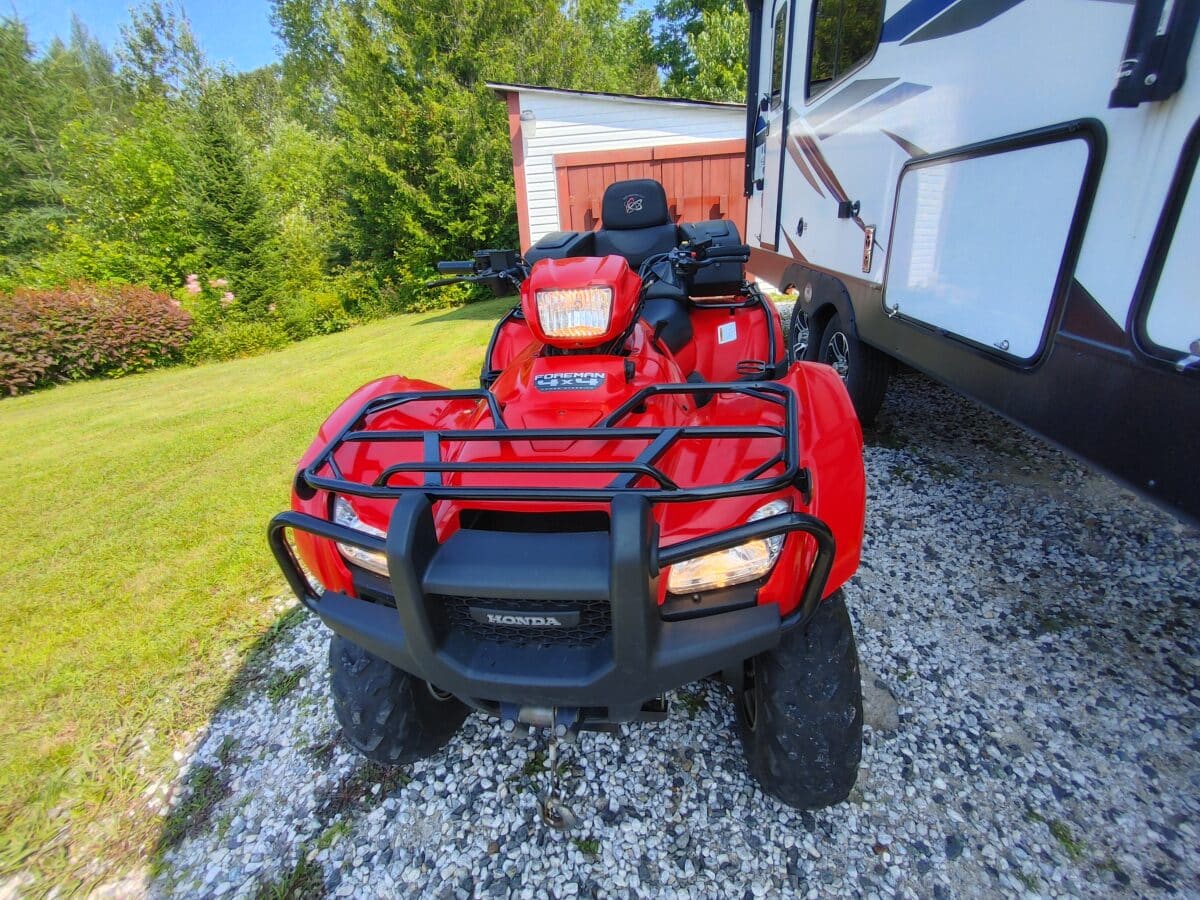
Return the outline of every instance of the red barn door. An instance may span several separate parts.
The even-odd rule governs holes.
[[[731,219],[744,235],[746,219],[746,199],[743,195],[744,167],[744,140],[733,140],[603,151],[559,154],[555,157],[560,226],[562,230],[592,230],[600,226],[601,202],[605,188],[615,181],[637,178],[653,178],[663,184],[672,214],[677,222],[716,219]]]

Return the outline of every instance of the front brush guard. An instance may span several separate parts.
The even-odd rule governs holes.
[[[611,722],[635,718],[645,700],[713,673],[739,666],[742,661],[774,647],[782,629],[804,624],[820,602],[834,558],[835,540],[828,526],[812,516],[794,511],[671,545],[658,547],[649,499],[628,493],[611,499],[611,532],[556,535],[560,575],[549,584],[535,564],[546,556],[538,550],[547,535],[488,532],[488,540],[497,546],[491,556],[477,544],[466,561],[453,535],[440,545],[435,534],[431,497],[417,489],[405,492],[395,505],[385,540],[306,514],[288,511],[273,518],[268,535],[274,555],[298,598],[331,629],[404,670],[466,700],[555,707],[604,708]],[[663,621],[656,602],[658,573],[664,567],[753,540],[796,532],[809,534],[818,548],[798,609],[782,620],[775,604],[764,604],[681,621]],[[479,586],[480,569],[488,566],[502,583],[493,595],[572,601],[571,593],[604,592],[611,609],[611,634],[598,646],[578,647],[497,644],[436,627],[437,601],[427,588],[435,583],[439,595],[459,584],[466,593]],[[285,536],[290,528],[387,555],[394,607],[334,592],[319,593],[304,574]],[[563,550],[572,540],[579,541],[579,554]]]

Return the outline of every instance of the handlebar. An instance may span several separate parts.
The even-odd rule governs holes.
[[[752,251],[748,244],[712,247],[701,254],[700,258],[706,261],[713,260],[738,260],[742,262],[748,261]]]
[[[454,260],[450,261],[441,261],[437,263],[437,269],[440,274],[456,276],[472,276],[476,274],[476,265],[474,260]]]

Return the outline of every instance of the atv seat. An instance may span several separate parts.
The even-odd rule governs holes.
[[[673,250],[679,242],[679,232],[671,217],[664,189],[660,183],[650,178],[613,182],[605,191],[602,203],[602,227],[594,233],[594,251],[597,256],[619,255],[624,257],[635,272],[648,257]]]

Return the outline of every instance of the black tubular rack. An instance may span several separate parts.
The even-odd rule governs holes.
[[[488,390],[478,389],[390,393],[369,400],[356,412],[301,473],[297,485],[301,491],[321,490],[376,499],[399,499],[404,493],[418,490],[434,500],[472,500],[606,502],[621,494],[636,493],[653,502],[683,502],[770,493],[792,486],[808,491],[808,473],[799,466],[796,395],[790,388],[776,382],[748,382],[657,384],[641,389],[599,423],[588,428],[546,429],[509,428],[494,395]],[[784,411],[784,425],[721,426],[620,427],[622,421],[652,398],[667,395],[713,395],[740,394],[776,405]],[[781,449],[758,467],[732,482],[680,488],[657,464],[678,440],[719,440],[739,438],[775,438]],[[635,459],[623,462],[565,461],[445,461],[442,452],[444,443],[556,441],[615,441],[640,439],[648,443]],[[367,417],[414,402],[477,401],[487,405],[493,427],[467,430],[364,430]],[[346,478],[334,457],[347,443],[418,442],[423,446],[422,460],[387,467],[373,483],[367,484]],[[612,473],[615,478],[604,487],[531,487],[446,485],[443,476],[452,473]],[[422,485],[390,483],[401,473],[423,473]],[[654,486],[634,486],[642,478],[652,481]],[[766,474],[782,465],[782,473]]]
[[[639,708],[645,697],[733,665],[773,646],[781,630],[802,624],[814,613],[824,593],[837,546],[827,523],[805,512],[791,511],[662,546],[651,508],[658,502],[682,502],[767,494],[794,487],[808,497],[808,472],[800,466],[797,396],[787,385],[768,381],[743,382],[651,385],[639,391],[593,427],[568,429],[509,428],[496,398],[487,390],[421,391],[386,394],[364,402],[297,477],[296,492],[311,499],[319,491],[396,501],[385,538],[292,510],[274,517],[268,535],[272,550],[292,589],[329,627],[401,668],[459,696],[560,706],[601,705],[628,710]],[[463,633],[438,640],[433,622],[439,610],[436,594],[475,595],[475,590],[443,588],[449,571],[462,583],[478,581],[481,563],[469,532],[458,532],[439,545],[432,520],[434,503],[444,500],[482,500],[605,503],[612,521],[607,535],[563,534],[554,540],[578,544],[582,552],[554,554],[589,568],[562,592],[600,591],[611,608],[611,633],[598,657],[599,648],[554,648],[555,656],[524,657],[525,649],[463,643]],[[781,620],[775,604],[758,604],[683,622],[661,619],[651,584],[663,568],[754,540],[802,532],[814,540],[815,552],[796,610]],[[393,608],[318,588],[305,574],[286,536],[293,530],[386,555],[390,567],[386,589],[396,601]],[[620,423],[654,396],[738,394],[773,404],[784,413],[782,425],[625,427]],[[679,440],[774,438],[779,451],[740,477],[725,483],[680,487],[658,463]],[[460,462],[443,459],[444,443],[480,441],[616,441],[637,439],[647,444],[632,461]],[[375,414],[422,401],[482,402],[490,413],[491,427],[474,430],[430,429],[396,430],[370,429],[368,420]],[[420,442],[421,460],[389,466],[370,484],[347,479],[334,458],[339,448],[362,442]],[[609,473],[614,477],[599,487],[471,486],[445,483],[447,473]],[[544,535],[488,533],[488,543],[528,545]],[[532,581],[512,587],[533,597],[561,588]],[[393,484],[400,473],[421,473],[421,484]],[[515,558],[496,550],[491,565],[502,567]]]

